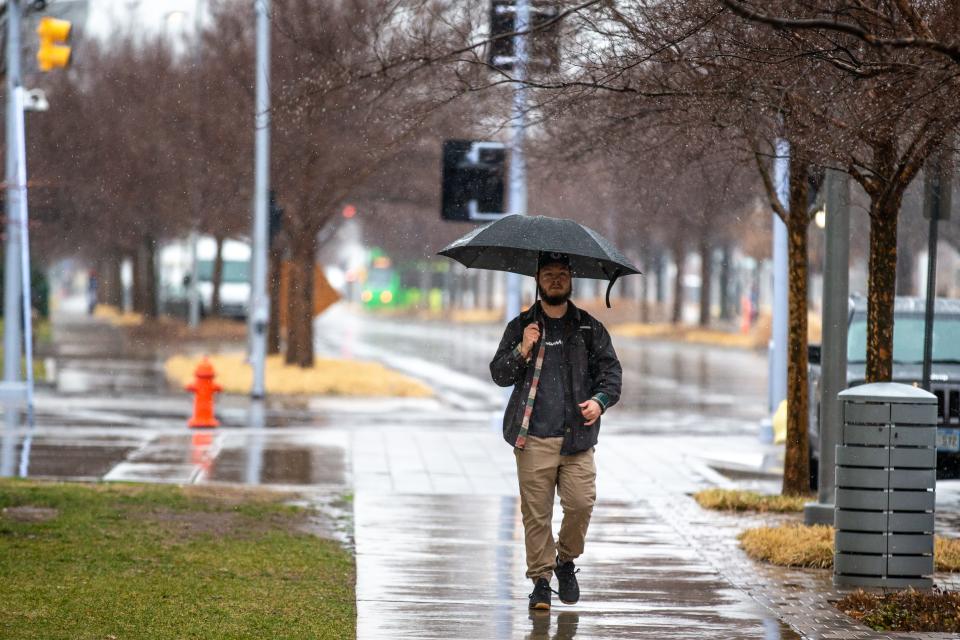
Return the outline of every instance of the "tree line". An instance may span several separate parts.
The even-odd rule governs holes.
[[[687,252],[743,244],[757,197],[787,225],[789,246],[788,435],[786,493],[805,491],[807,400],[806,359],[810,197],[827,168],[844,172],[861,189],[869,215],[868,381],[891,379],[893,302],[897,286],[899,221],[904,196],[930,156],[950,156],[958,120],[956,33],[960,12],[955,3],[815,0],[668,0],[628,3],[562,0],[558,17],[543,28],[559,29],[559,67],[534,67],[530,76],[529,141],[539,182],[531,190],[531,212],[556,212],[590,223],[650,263],[668,251],[679,265]],[[426,254],[466,230],[461,226],[436,224],[440,141],[445,137],[502,137],[507,121],[512,72],[487,65],[486,7],[433,0],[274,0],[272,185],[286,214],[278,250],[292,259],[285,358],[293,364],[312,365],[313,263],[347,201],[379,221],[377,231]],[[159,242],[195,229],[221,239],[248,231],[250,213],[253,130],[253,18],[249,3],[219,0],[212,4],[210,26],[184,54],[160,39],[144,44],[124,35],[80,49],[74,69],[46,79],[53,110],[28,118],[33,204],[37,213],[36,254],[48,258],[79,254],[99,264],[108,302],[119,302],[119,263],[134,260],[134,307],[156,315],[154,257]],[[782,201],[773,187],[772,162],[789,148],[789,194]],[[709,322],[709,304],[700,319]]]

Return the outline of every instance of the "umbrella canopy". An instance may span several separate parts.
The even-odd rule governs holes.
[[[538,259],[541,252],[557,252],[569,255],[571,272],[574,277],[610,280],[606,295],[608,308],[610,289],[619,276],[641,273],[612,243],[595,231],[572,220],[540,216],[508,215],[472,231],[441,250],[439,254],[455,260],[470,268],[506,271],[531,276],[536,276]]]

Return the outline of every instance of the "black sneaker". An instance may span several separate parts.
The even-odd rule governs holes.
[[[541,609],[546,610],[550,609],[551,603],[551,589],[548,580],[544,578],[539,578],[535,583],[533,591],[529,596],[529,609]]]
[[[578,602],[580,593],[576,574],[580,570],[575,568],[573,561],[568,561],[560,564],[558,557],[557,565],[554,570],[558,578],[559,586],[558,594],[561,601],[565,604],[575,604]]]

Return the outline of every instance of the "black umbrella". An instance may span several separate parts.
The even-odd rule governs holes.
[[[567,254],[570,258],[570,266],[573,277],[609,280],[605,302],[610,308],[609,295],[613,285],[620,276],[641,273],[627,258],[606,239],[595,231],[572,220],[540,216],[508,215],[472,231],[443,249],[439,254],[455,260],[470,268],[505,271],[531,276],[536,276],[538,258],[541,252],[555,252]]]

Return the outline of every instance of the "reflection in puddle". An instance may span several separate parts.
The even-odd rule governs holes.
[[[209,478],[212,474],[214,467],[216,456],[213,450],[214,436],[212,432],[207,430],[193,432],[191,439],[191,462],[199,471],[201,477],[205,478]]]
[[[7,412],[4,418],[4,423],[2,435],[2,442],[0,442],[0,477],[11,477],[14,473],[14,463],[16,443],[16,427],[18,420],[15,412]]]
[[[557,628],[553,635],[550,635],[552,617],[550,611],[529,611],[529,618],[531,625],[531,632],[526,636],[527,640],[571,640],[576,637],[579,621],[579,613],[569,611],[561,612],[557,617]]]
[[[216,466],[212,471],[211,480],[230,482],[244,482],[250,484],[293,484],[298,485],[321,484],[345,484],[344,450],[338,447],[325,446],[297,447],[271,444],[265,445],[263,432],[248,434],[246,446],[221,450]]]

